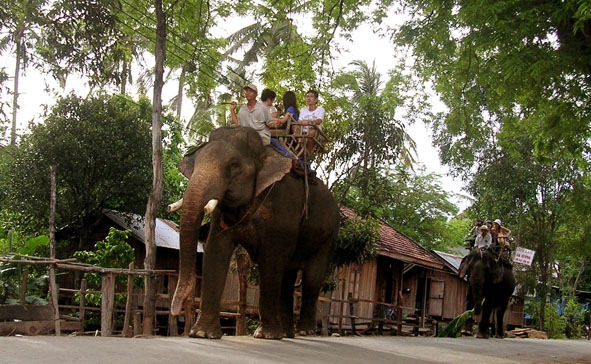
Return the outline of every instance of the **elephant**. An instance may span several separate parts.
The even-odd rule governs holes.
[[[477,338],[489,338],[490,315],[494,315],[495,326],[492,333],[498,338],[503,338],[505,330],[503,319],[510,299],[516,286],[516,282],[511,265],[499,258],[491,249],[481,250],[475,249],[461,261],[459,274],[461,278],[467,276],[469,287],[467,297],[467,310],[474,308],[474,315],[481,315],[477,334]],[[473,319],[469,319],[464,327],[465,332],[472,332]]]
[[[277,339],[295,336],[293,304],[293,297],[297,275],[301,272],[302,299],[297,329],[300,335],[314,334],[316,327],[316,304],[336,246],[340,217],[338,205],[330,190],[316,176],[298,175],[292,171],[292,159],[280,155],[270,146],[263,146],[257,131],[247,127],[232,126],[216,129],[210,134],[209,141],[181,161],[179,168],[189,181],[183,197],[180,227],[179,278],[171,305],[171,314],[179,315],[184,302],[193,292],[196,278],[195,265],[199,230],[205,214],[211,213],[210,228],[204,250],[200,315],[188,335],[192,337],[219,339],[222,335],[220,323],[220,302],[231,257],[237,244],[241,244],[258,267],[260,275],[259,325],[254,334],[254,338]]]

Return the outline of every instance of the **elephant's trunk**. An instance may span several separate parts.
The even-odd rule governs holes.
[[[172,315],[180,315],[184,301],[192,295],[195,286],[196,276],[195,266],[196,268],[197,248],[200,226],[205,214],[211,214],[216,207],[218,202],[218,198],[210,199],[206,196],[210,196],[218,197],[212,191],[203,185],[196,182],[204,179],[193,176],[185,193],[183,200],[183,207],[180,224],[179,276],[177,285],[171,305],[170,311]]]

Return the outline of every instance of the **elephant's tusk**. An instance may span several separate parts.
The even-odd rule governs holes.
[[[167,206],[167,212],[173,212],[178,210],[182,207],[183,203],[183,198],[181,198],[181,199]]]
[[[212,199],[205,205],[204,209],[204,213],[207,214],[207,215],[212,213],[216,207],[219,201],[216,199]]]

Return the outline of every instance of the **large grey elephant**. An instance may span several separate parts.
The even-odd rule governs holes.
[[[467,274],[469,287],[467,297],[467,309],[474,309],[474,315],[481,315],[480,321],[478,327],[478,332],[476,336],[480,338],[489,338],[490,319],[492,314],[494,317],[495,327],[493,327],[493,332],[497,338],[503,338],[505,330],[504,319],[505,312],[516,285],[516,281],[513,272],[512,267],[498,258],[497,254],[490,250],[474,250],[464,258],[460,266],[460,278]],[[466,322],[464,330],[470,332],[474,321],[471,319]]]
[[[193,337],[220,338],[222,334],[220,323],[220,302],[231,257],[236,244],[242,245],[259,268],[260,278],[259,325],[253,337],[275,339],[294,336],[293,292],[298,271],[302,272],[302,300],[297,329],[303,335],[314,333],[316,326],[316,306],[319,294],[336,245],[340,218],[337,204],[329,189],[319,180],[310,176],[309,181],[291,172],[292,160],[278,154],[270,147],[263,147],[260,136],[253,129],[242,127],[223,127],[212,132],[208,142],[191,155],[185,157],[179,166],[181,172],[190,178],[183,200],[180,228],[180,262],[178,283],[171,306],[171,314],[179,315],[184,301],[193,292],[196,275],[195,267],[198,236],[204,213],[211,212],[211,226],[204,251],[200,314],[189,335]]]

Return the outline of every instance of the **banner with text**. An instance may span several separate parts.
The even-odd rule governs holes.
[[[524,264],[530,266],[533,260],[535,253],[535,251],[524,248],[518,247],[516,250],[514,260],[515,263],[519,263]]]

